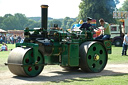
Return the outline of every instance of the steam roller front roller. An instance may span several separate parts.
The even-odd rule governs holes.
[[[31,77],[38,76],[40,74],[44,67],[45,66],[40,64],[44,64],[44,59],[41,53],[38,51],[38,54],[36,54],[36,63],[34,62],[35,60],[33,54],[33,49],[31,48],[24,48],[18,47],[14,49],[10,52],[8,59],[8,67],[11,72],[16,75],[21,76],[26,76]]]
[[[80,50],[80,66],[81,70],[85,72],[94,73],[101,72],[105,67],[107,63],[108,57],[108,55],[105,47],[102,43],[95,41],[89,41],[87,42],[86,42],[82,44],[81,43]]]

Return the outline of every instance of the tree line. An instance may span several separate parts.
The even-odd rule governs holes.
[[[6,30],[14,30],[14,29],[18,30],[22,30],[27,27],[33,28],[34,27],[39,27],[40,25],[40,23],[33,20],[27,18],[24,14],[17,13],[13,15],[11,14],[6,14],[2,17],[0,17],[0,28]]]
[[[125,0],[123,4],[121,5],[123,6],[118,9],[120,11],[128,11],[128,0]]]
[[[116,6],[116,5],[120,3],[119,0],[80,0],[82,1],[79,6],[80,10],[79,15],[78,14],[79,19],[81,19],[85,21],[86,17],[92,17],[92,18],[97,20],[97,26],[99,26],[99,24],[98,20],[101,18],[102,18],[106,21],[110,23],[116,23],[116,19],[113,19],[113,11],[115,10]]]
[[[99,22],[98,21],[100,18],[104,18],[104,20],[110,23],[117,23],[117,20],[113,18],[113,11],[115,10],[116,6],[116,5],[120,3],[119,0],[81,0],[81,2],[79,6],[80,12],[79,10],[79,15],[75,18],[66,17],[61,19],[54,19],[49,17],[48,20],[48,28],[52,27],[55,25],[53,24],[58,24],[58,26],[64,29],[67,29],[72,28],[73,24],[78,24],[80,20],[83,20],[85,22],[87,17],[93,17],[91,18],[96,19],[97,23],[97,26],[99,26]],[[6,16],[0,17],[0,28],[1,28],[5,30],[12,30],[16,29],[18,30],[22,30],[27,27],[32,28],[40,28],[41,26],[41,22],[40,17],[31,17],[27,18],[24,14],[17,13],[13,15],[9,14],[4,15]],[[119,10],[123,10],[128,11],[128,0],[125,0],[124,4],[123,5]]]
[[[2,17],[0,17],[0,28],[6,30],[16,30],[14,29],[18,30],[22,30],[26,28],[26,27],[31,28],[40,28],[41,26],[41,18],[39,17],[29,17],[27,18],[24,14],[18,13],[17,13],[13,15],[11,14],[6,14]],[[61,28],[67,29],[71,28],[76,19],[76,18],[65,17],[64,19],[58,19],[48,18],[48,28],[55,26],[53,25],[55,24],[59,24],[57,25]]]

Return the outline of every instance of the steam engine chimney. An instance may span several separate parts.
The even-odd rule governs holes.
[[[47,23],[48,11],[48,5],[41,5],[41,28],[47,30]]]

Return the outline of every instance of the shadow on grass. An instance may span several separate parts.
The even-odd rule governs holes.
[[[24,77],[14,76],[13,78],[19,79],[27,81],[29,81],[42,82],[40,81],[44,82],[42,81],[47,82],[56,82],[54,83],[65,82],[66,83],[67,81],[67,83],[75,81],[93,81],[92,78],[98,78],[102,76],[119,76],[128,75],[128,73],[112,72],[114,71],[108,70],[103,70],[102,72],[98,73],[85,73],[79,70],[75,71],[52,71],[48,73],[48,75],[44,73],[43,75],[43,73],[40,75],[36,77],[30,77],[32,78],[28,77]],[[53,75],[51,74],[55,74],[54,73],[58,75]],[[87,78],[87,80],[83,79],[86,78]],[[76,79],[79,78],[81,79]],[[71,80],[68,80],[69,79]]]

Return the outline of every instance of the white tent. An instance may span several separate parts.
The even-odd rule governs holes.
[[[5,33],[8,32],[2,29],[0,29],[0,33]]]

